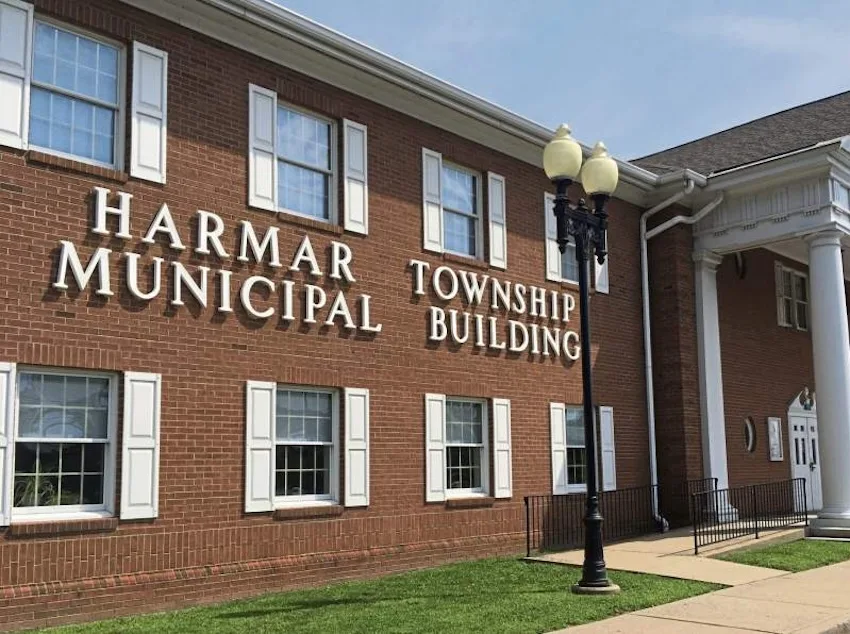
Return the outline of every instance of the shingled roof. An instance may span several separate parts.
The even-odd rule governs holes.
[[[850,134],[850,90],[770,115],[672,148],[636,159],[631,162],[645,169],[659,174],[683,168],[688,168],[706,175],[811,146],[819,142],[833,139]]]

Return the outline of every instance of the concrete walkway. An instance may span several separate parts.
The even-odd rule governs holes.
[[[676,634],[693,632],[698,634],[771,633],[781,634],[850,633],[850,561],[794,574],[695,556],[684,544],[688,536],[676,533],[607,546],[606,560],[612,570],[626,570],[714,582],[730,586],[723,590],[561,631],[571,634]],[[558,563],[581,563],[581,553],[570,552],[540,558]],[[801,531],[784,531],[773,534],[773,539],[787,539],[801,535]],[[710,555],[742,545],[738,542],[705,554]]]
[[[751,566],[693,555],[693,540],[689,528],[662,534],[657,534],[605,546],[605,559],[609,570],[623,570],[734,586],[786,575],[784,571]],[[578,550],[554,553],[528,558],[532,560],[560,564],[581,566],[583,562],[583,552]],[[786,539],[791,535],[802,537],[802,530],[776,531],[757,543],[761,544],[778,539]],[[728,542],[714,550],[704,549],[703,554],[713,555],[733,547],[739,547],[741,542]],[[756,542],[751,537],[747,543]]]

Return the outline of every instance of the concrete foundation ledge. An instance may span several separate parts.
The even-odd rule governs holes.
[[[823,517],[819,517],[811,520],[806,532],[806,537],[820,537],[846,539],[850,538],[850,519]]]

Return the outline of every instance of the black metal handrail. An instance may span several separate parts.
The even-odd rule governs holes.
[[[734,488],[708,490],[691,494],[690,507],[693,521],[694,551],[697,555],[700,548],[712,544],[749,535],[759,536],[761,530],[782,528],[801,523],[808,526],[808,520],[805,478],[785,480]]]
[[[584,542],[584,513],[586,496],[583,492],[563,495],[542,495],[525,497],[527,556],[534,551],[553,551],[581,547]],[[599,497],[601,511],[604,518],[603,535],[608,542],[651,533],[658,529],[653,512],[653,496],[657,494],[657,486],[645,486],[600,492]]]

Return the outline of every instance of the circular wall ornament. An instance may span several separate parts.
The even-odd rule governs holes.
[[[744,422],[744,437],[746,450],[751,453],[754,452],[756,445],[756,432],[754,423],[751,417],[747,417]]]

